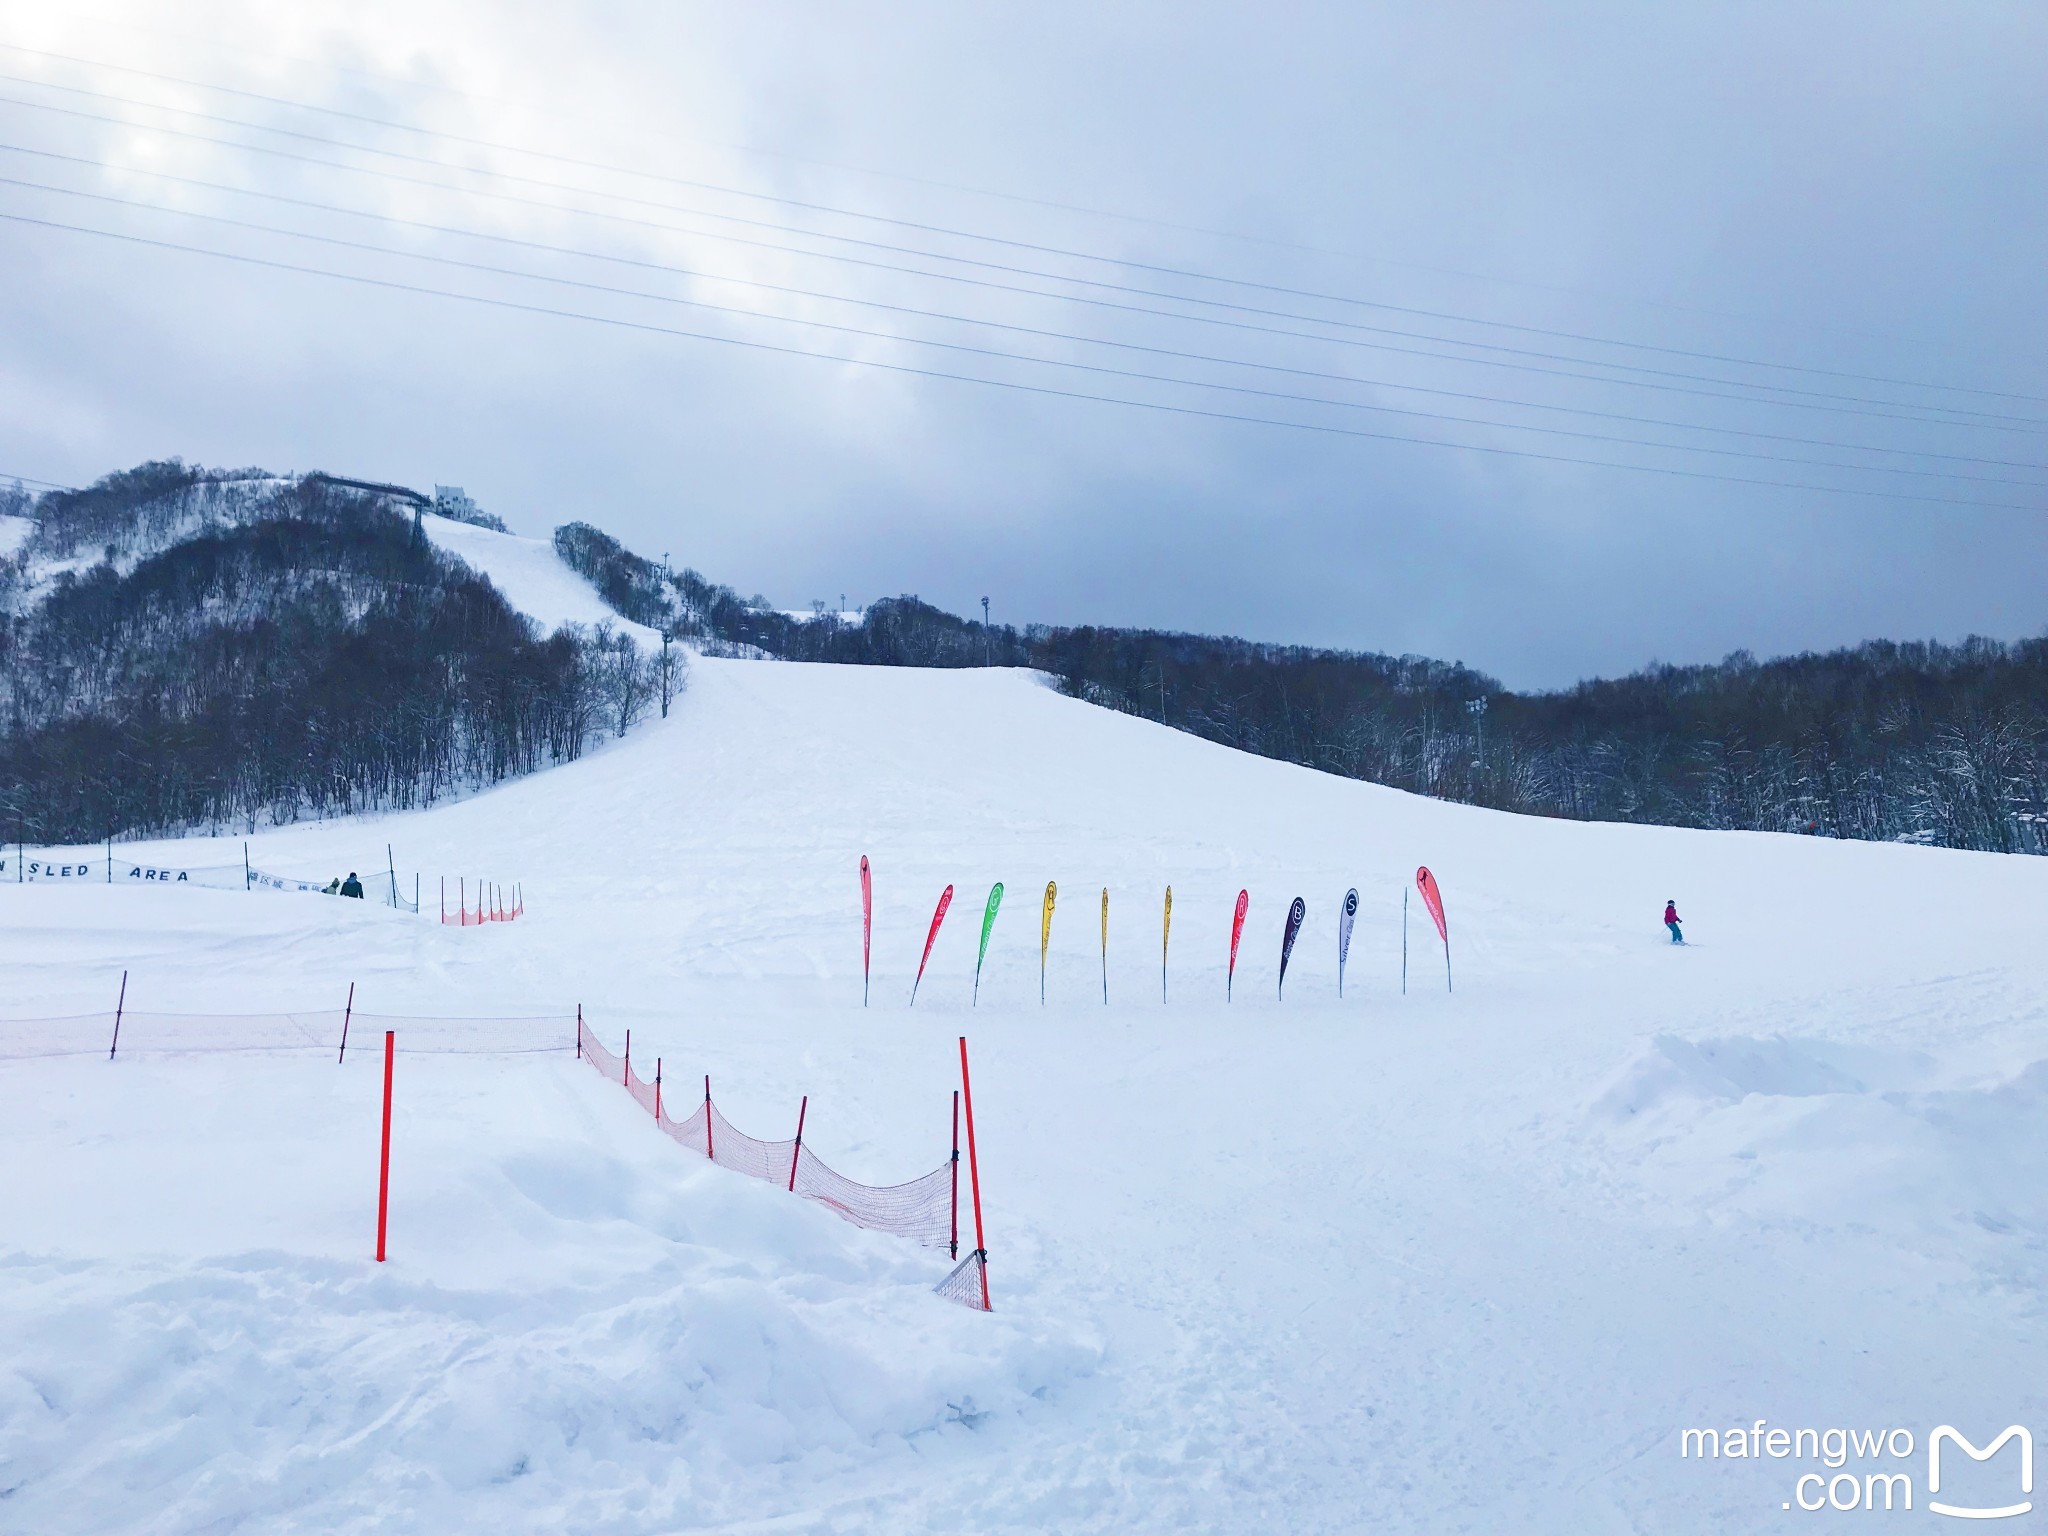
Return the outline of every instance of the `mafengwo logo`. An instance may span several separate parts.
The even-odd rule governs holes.
[[[1683,1459],[1812,1461],[1820,1466],[1798,1472],[1780,1508],[1811,1513],[1915,1509],[1914,1467],[1918,1438],[1905,1428],[1862,1430],[1773,1428],[1760,1418],[1747,1428],[1684,1430],[1679,1437]],[[1974,1520],[2011,1519],[2033,1510],[2034,1440],[2028,1427],[2011,1424],[1981,1447],[1952,1425],[1942,1424],[1925,1437],[1925,1510],[1937,1515]]]

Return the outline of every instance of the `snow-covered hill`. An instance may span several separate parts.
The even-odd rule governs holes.
[[[1748,1531],[1798,1525],[1793,1481],[1819,1461],[1680,1459],[1680,1429],[1715,1426],[1960,1428],[1978,1438],[2044,1419],[2038,1298],[2048,1271],[2048,950],[2038,940],[2048,863],[1902,847],[1521,819],[1419,799],[1239,754],[1058,696],[1030,675],[699,660],[679,709],[586,760],[423,813],[257,833],[257,865],[319,872],[381,863],[522,881],[529,914],[517,924],[457,930],[407,914],[312,896],[0,885],[6,1017],[105,1009],[127,970],[129,1008],[212,1010],[357,1007],[384,1014],[573,1010],[684,1082],[708,1072],[737,1124],[779,1137],[809,1093],[806,1145],[857,1177],[909,1178],[943,1155],[957,1034],[971,1038],[996,1314],[981,1317],[930,1296],[944,1261],[677,1152],[619,1091],[566,1058],[402,1058],[391,1265],[370,1264],[378,1082],[369,1056],[165,1056],[1,1063],[0,1448],[4,1522],[21,1530]],[[1457,991],[1417,907],[1401,994],[1402,890],[1426,862],[1448,896]],[[876,873],[873,1005],[861,1008],[858,857]],[[1347,886],[1363,896],[1344,997],[1336,997],[1335,915]],[[1281,1002],[1274,993],[1283,912],[1299,894],[1309,914]],[[913,1011],[905,1006],[935,898],[958,891]],[[983,897],[1006,882],[977,1006],[969,998]],[[1252,897],[1233,1003],[1223,1001],[1231,904]],[[1059,881],[1044,1006],[1039,1005],[1038,902]],[[176,850],[186,863],[240,861],[239,836]],[[1175,916],[1162,1003],[1160,899],[1171,882]],[[1671,897],[1694,943],[1674,950],[1657,919]],[[1106,1006],[1097,933],[1101,890],[1111,897]],[[1910,1472],[1924,1502],[1924,1457],[1849,1468]]]

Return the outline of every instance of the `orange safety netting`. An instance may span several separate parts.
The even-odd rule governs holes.
[[[765,1140],[740,1131],[715,1107],[706,1081],[701,1099],[692,1092],[690,1113],[679,1120],[670,1113],[677,1100],[667,1087],[643,1079],[629,1058],[612,1053],[579,1021],[580,1055],[606,1078],[625,1087],[672,1140],[720,1165],[779,1186],[825,1206],[856,1225],[904,1237],[958,1257],[958,1148],[937,1169],[903,1184],[875,1187],[853,1180],[822,1161],[796,1138]],[[984,1288],[979,1279],[964,1290],[950,1278],[940,1292],[977,1308],[985,1308]],[[969,1255],[969,1263],[980,1263],[979,1255]]]
[[[520,1054],[572,1050],[577,1022],[572,1015],[470,1018],[380,1015],[352,1009],[339,1009],[239,1014],[173,1012],[124,1008],[118,1011],[58,1017],[0,1019],[0,1060],[100,1055],[242,1052],[326,1052],[345,1059],[386,1030],[396,1030],[407,1053],[456,1054]]]

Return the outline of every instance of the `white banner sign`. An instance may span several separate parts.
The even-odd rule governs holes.
[[[245,871],[239,866],[185,867],[146,864],[127,859],[59,852],[26,854],[0,851],[0,882],[50,882],[164,886],[181,885],[236,890],[245,889]]]

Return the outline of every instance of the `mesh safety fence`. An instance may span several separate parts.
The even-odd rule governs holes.
[[[625,1069],[624,1087],[649,1114],[654,1114],[659,1106],[656,1085],[643,1079],[632,1070],[629,1057]]]
[[[175,1012],[126,1008],[75,1015],[0,1019],[0,1060],[106,1056],[232,1053],[307,1053],[353,1061],[376,1062],[382,1033],[393,1030],[406,1054],[501,1055],[575,1052],[603,1076],[626,1087],[636,1101],[677,1144],[737,1172],[789,1189],[864,1228],[900,1236],[957,1257],[959,1150],[923,1176],[894,1186],[873,1186],[851,1179],[820,1160],[796,1138],[760,1139],[738,1129],[718,1110],[707,1089],[690,1095],[691,1113],[679,1120],[669,1112],[674,1100],[662,1087],[643,1078],[628,1056],[615,1055],[574,1015],[467,1017],[379,1014],[350,1008],[239,1014]],[[939,1294],[977,1309],[987,1308],[983,1255],[971,1252],[937,1289]]]
[[[173,1012],[124,1008],[118,1011],[54,1017],[0,1019],[0,1060],[102,1055],[143,1055],[248,1052],[326,1053],[345,1061],[367,1053],[384,1030],[396,1031],[406,1053],[495,1055],[564,1052],[574,1049],[576,1022],[573,1015],[468,1018],[379,1014],[343,1009],[238,1014]]]
[[[579,1019],[580,1055],[608,1080],[623,1085],[664,1132],[679,1145],[725,1167],[786,1189],[825,1206],[857,1226],[900,1236],[950,1255],[958,1255],[958,1148],[939,1167],[916,1179],[892,1186],[872,1186],[853,1180],[819,1159],[796,1138],[760,1139],[738,1129],[718,1110],[707,1089],[690,1095],[691,1113],[678,1120],[670,1111],[680,1105],[673,1089],[645,1080],[629,1058],[611,1053]],[[939,1294],[977,1309],[986,1309],[986,1285],[978,1268],[971,1284],[959,1278],[969,1266],[983,1263],[980,1255],[972,1254],[939,1288]]]
[[[0,881],[39,885],[142,887],[167,891],[174,888],[338,894],[343,877],[339,871],[327,876],[304,877],[260,869],[244,863],[200,865],[143,861],[121,848],[88,849],[22,850],[0,847]],[[366,901],[417,913],[416,889],[407,891],[393,871],[377,868],[371,859],[359,876]]]
[[[933,1171],[903,1184],[878,1187],[861,1184],[832,1169],[806,1147],[797,1150],[795,1192],[826,1205],[864,1227],[905,1237],[932,1248],[950,1251],[956,1246],[957,1155]]]
[[[976,1310],[989,1310],[985,1255],[976,1251],[963,1259],[935,1289],[935,1293],[947,1299]]]

